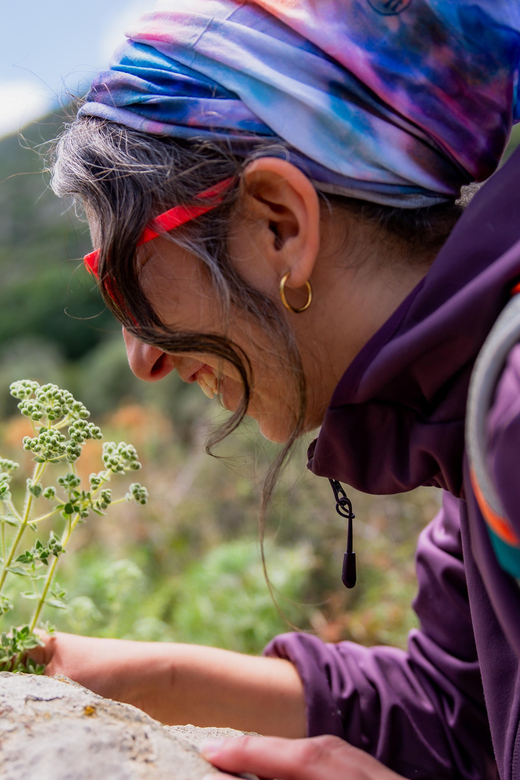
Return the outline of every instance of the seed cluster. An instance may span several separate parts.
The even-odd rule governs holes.
[[[138,503],[142,505],[146,505],[148,498],[148,491],[145,487],[138,483],[133,483],[129,486],[129,490],[126,496],[127,500],[131,500],[133,499]]]
[[[105,467],[113,473],[120,473],[130,470],[139,470],[141,467],[135,447],[124,442],[120,442],[117,446],[114,442],[106,442],[103,446],[103,452],[102,457]]]
[[[10,474],[6,473],[0,473],[0,501],[11,501],[10,483],[12,478]]]

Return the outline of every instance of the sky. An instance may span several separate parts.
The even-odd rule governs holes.
[[[111,53],[124,37],[124,30],[129,20],[154,7],[154,0],[90,0],[79,2],[75,0],[4,0],[0,30],[0,137],[19,130],[26,124],[67,100],[67,94],[85,92],[96,71],[107,66]]]

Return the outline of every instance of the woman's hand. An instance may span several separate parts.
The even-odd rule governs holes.
[[[143,708],[143,697],[147,673],[154,664],[154,643],[134,642],[114,639],[96,638],[57,632],[51,635],[40,635],[45,644],[41,647],[34,648],[28,654],[36,663],[46,664],[45,674],[49,676],[63,674],[102,696],[133,704]]]
[[[29,654],[36,662],[46,664],[46,675],[64,674],[100,695],[137,706],[159,721],[168,725],[191,723],[200,726],[230,727],[239,730],[295,738],[306,735],[305,701],[302,682],[294,666],[288,660],[250,656],[216,648],[176,643],[147,642],[86,637],[63,633],[56,634],[42,637],[46,645],[31,650]]]
[[[207,742],[202,747],[202,754],[219,769],[235,773],[250,772],[268,780],[353,780],[397,780],[401,777],[367,754],[335,736],[322,736],[313,738],[292,740],[273,737],[251,737],[247,736],[218,742]],[[219,775],[219,778],[232,780],[231,775]],[[216,775],[209,775],[203,780],[212,780]]]

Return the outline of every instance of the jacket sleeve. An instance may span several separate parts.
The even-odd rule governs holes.
[[[408,652],[390,647],[366,648],[350,642],[327,644],[310,635],[292,633],[276,637],[265,650],[266,654],[287,659],[296,665],[305,687],[309,736],[334,734],[363,749],[404,777],[417,779],[470,780],[497,778],[470,615],[461,547],[459,513],[460,501],[445,493],[442,510],[420,536],[417,553],[418,594],[414,603],[421,627],[409,634]]]

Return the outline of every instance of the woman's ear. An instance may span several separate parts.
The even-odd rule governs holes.
[[[285,160],[272,157],[262,157],[250,163],[243,172],[244,195],[243,202],[246,212],[254,221],[260,231],[262,256],[272,268],[278,279],[289,273],[286,286],[293,289],[301,288],[310,280],[319,251],[320,241],[320,208],[318,195],[312,183],[297,167]]]

